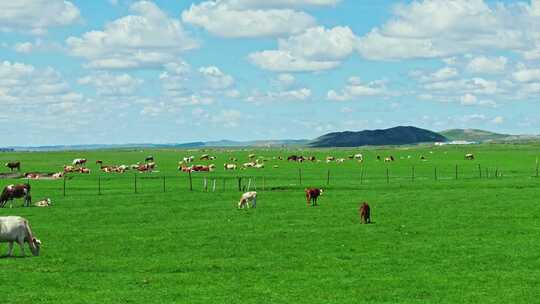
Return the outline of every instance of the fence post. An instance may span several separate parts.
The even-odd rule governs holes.
[[[207,179],[208,178],[204,177],[203,184],[205,192],[209,191],[208,190]]]
[[[166,178],[167,177],[163,176],[163,191],[165,194],[166,190]]]
[[[387,184],[389,184],[389,169],[387,166],[386,170],[386,174]]]
[[[238,191],[241,192],[242,190],[241,184],[242,182],[241,183],[242,177],[238,177]]]
[[[455,179],[458,180],[458,166],[456,163],[455,168]]]
[[[496,168],[495,172],[495,176],[496,180],[498,177],[498,170],[499,172],[498,168]]]
[[[190,191],[194,191],[193,190],[192,175],[191,170],[188,170],[189,182],[189,187]]]
[[[212,193],[213,192],[215,192],[216,188],[216,179],[213,179]]]
[[[361,168],[360,182],[361,186],[363,184],[364,170],[364,165],[362,165]]]
[[[299,184],[302,185],[302,173],[301,168],[298,169],[299,179]]]
[[[249,192],[251,184],[251,180],[252,182],[251,178],[248,179],[247,192]]]
[[[436,182],[438,179],[437,171],[437,167],[435,167],[434,172],[434,176]]]
[[[327,185],[331,184],[330,183],[330,169],[328,169],[327,174]]]
[[[101,195],[101,188],[100,175],[98,175],[98,195]]]
[[[63,185],[63,195],[65,198],[66,194],[66,175],[64,172]]]
[[[482,177],[482,173],[481,166],[482,165],[478,164],[479,176],[480,180]]]
[[[412,182],[416,181],[415,180],[415,167],[413,164],[412,169]]]

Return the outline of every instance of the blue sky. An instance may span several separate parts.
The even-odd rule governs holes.
[[[227,139],[241,140],[314,138],[327,132],[383,128],[399,125],[412,125],[438,131],[453,128],[479,128],[515,134],[540,134],[539,100],[540,94],[540,0],[526,1],[467,0],[367,1],[345,0],[214,0],[200,1],[70,0],[21,0],[14,3],[0,2],[0,102],[5,110],[0,116],[3,146],[26,145],[151,142],[164,143]]]

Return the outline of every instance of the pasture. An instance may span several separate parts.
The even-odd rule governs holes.
[[[540,182],[536,175],[535,160],[540,153],[540,145],[426,146],[393,148],[296,150],[273,149],[237,150],[145,150],[0,153],[0,163],[19,159],[22,171],[56,172],[75,158],[86,157],[90,175],[72,174],[66,178],[66,192],[64,197],[62,180],[31,180],[33,201],[49,197],[54,205],[50,208],[21,208],[22,200],[15,201],[14,208],[0,209],[0,215],[20,215],[29,219],[34,233],[43,243],[40,257],[0,258],[3,303],[536,303],[540,295]],[[94,161],[100,159],[105,164],[130,164],[143,160],[148,155],[153,155],[159,172],[145,173],[106,174],[99,171]],[[193,174],[193,191],[189,190],[189,174],[177,171],[177,163],[185,156],[216,155],[215,161],[195,161],[196,164],[217,164],[214,172]],[[360,152],[364,154],[364,163],[348,159],[343,163],[300,163],[274,159],[273,156],[304,155],[345,157]],[[243,164],[251,153],[267,159],[264,169],[225,171],[222,165],[234,156]],[[257,209],[236,209],[240,193],[237,182],[241,175],[243,185],[251,178],[250,190],[258,190]],[[325,188],[318,207],[307,209],[303,189],[308,186]],[[363,200],[370,203],[373,224],[360,225],[358,207]],[[203,178],[216,181],[216,191],[203,189]],[[376,161],[376,155],[396,157],[394,162]],[[24,180],[0,179],[1,186]],[[475,161],[464,160],[464,153],[475,153]],[[5,254],[8,245],[0,244],[0,253]],[[133,187],[137,176],[137,194]]]

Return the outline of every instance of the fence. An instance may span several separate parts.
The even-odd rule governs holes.
[[[413,164],[408,166],[378,165],[365,164],[353,168],[333,167],[333,168],[313,166],[305,167],[299,166],[296,170],[274,170],[270,168],[250,171],[228,171],[179,173],[172,175],[161,175],[155,173],[107,174],[100,173],[93,175],[68,175],[58,181],[49,181],[29,180],[33,184],[37,184],[48,192],[59,193],[64,196],[77,195],[90,195],[131,194],[186,191],[203,192],[250,191],[268,191],[302,189],[306,187],[320,187],[338,189],[358,189],[378,185],[435,183],[459,181],[496,180],[522,179],[539,178],[539,164],[537,159],[531,171],[503,168],[473,163],[466,165],[439,165]]]

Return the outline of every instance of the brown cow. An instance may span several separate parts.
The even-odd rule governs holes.
[[[306,195],[307,205],[309,207],[311,202],[311,206],[317,206],[317,200],[320,195],[322,195],[323,191],[323,189],[315,188],[306,188],[305,191]]]
[[[0,196],[0,208],[3,208],[7,202],[7,201],[11,201],[15,198],[24,198],[24,206],[29,207],[31,202],[30,189],[31,189],[30,184],[21,184],[5,186]]]
[[[371,223],[370,212],[370,208],[367,202],[363,202],[359,207],[359,210],[360,220],[362,224],[366,224]]]
[[[5,166],[9,168],[12,173],[14,169],[17,169],[17,171],[20,171],[20,162],[18,161],[14,162],[11,162],[5,163]]]

